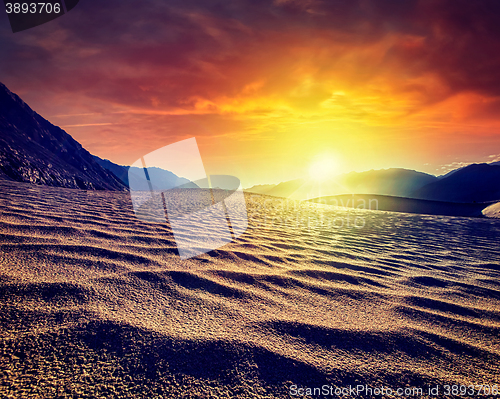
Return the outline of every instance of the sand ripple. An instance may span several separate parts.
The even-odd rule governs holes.
[[[338,208],[247,194],[249,225],[247,232],[234,242],[196,258],[180,261],[170,226],[145,223],[136,219],[127,193],[75,191],[0,181],[0,327],[0,397],[162,397],[287,398],[290,384],[305,386],[364,384],[395,387],[434,384],[500,384],[500,224],[498,220],[415,215]]]

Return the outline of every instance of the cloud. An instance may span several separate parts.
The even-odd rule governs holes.
[[[469,165],[473,164],[473,162],[452,162],[452,163],[444,165],[443,165],[439,168],[439,172],[443,174],[445,174],[451,171],[468,166]]]
[[[89,121],[85,115],[53,121],[68,126],[87,125],[85,140],[98,144],[104,123],[114,123],[105,134],[138,136],[180,138],[195,130],[187,121],[191,119],[204,126],[214,126],[211,134],[223,134],[258,139],[275,137],[312,123],[361,124],[365,126],[386,126],[410,123],[423,127],[453,122],[455,126],[481,120],[493,125],[499,122],[500,98],[500,28],[497,22],[500,6],[498,1],[432,0],[236,0],[224,2],[217,0],[146,0],[139,3],[131,0],[86,0],[70,13],[50,23],[14,35],[5,28],[0,29],[0,75],[6,84],[30,103],[38,104],[37,111],[47,115],[94,113],[103,114]]]
[[[115,124],[113,123],[90,123],[88,124],[82,124],[66,125],[59,126],[63,129],[73,127],[82,127],[101,126],[106,126]]]
[[[75,13],[17,36],[3,32],[2,72],[18,85],[41,85],[52,91],[81,91],[88,97],[134,107],[196,110],[201,102],[212,103],[214,112],[224,112],[219,103],[241,102],[246,87],[256,81],[265,81],[256,97],[263,96],[281,100],[292,108],[316,107],[329,98],[331,81],[345,87],[378,86],[388,94],[411,95],[417,99],[416,107],[441,101],[459,92],[472,91],[488,96],[500,96],[500,54],[497,50],[500,36],[495,16],[500,10],[499,2],[374,0],[370,1],[241,1],[224,3],[213,1],[143,1],[139,7],[133,1],[115,1],[99,2],[90,0],[81,4]],[[311,83],[308,89],[300,90],[308,79]],[[33,74],[33,65],[39,66]]]

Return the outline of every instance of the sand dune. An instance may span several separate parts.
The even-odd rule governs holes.
[[[432,215],[453,216],[484,217],[482,211],[492,203],[460,203],[426,200],[391,196],[368,194],[347,194],[316,198],[309,201],[322,204],[362,209],[386,211],[420,214]]]
[[[493,204],[483,210],[483,214],[488,217],[496,218],[500,218],[500,202]]]
[[[135,218],[128,193],[79,191],[0,181],[0,324],[0,397],[46,397],[290,398],[290,386],[309,387],[367,384],[374,387],[425,387],[429,384],[496,384],[500,382],[500,227],[499,220],[415,215],[336,208],[257,195],[246,195],[250,227],[237,241],[206,254],[184,261],[179,259],[170,226],[142,222]]]

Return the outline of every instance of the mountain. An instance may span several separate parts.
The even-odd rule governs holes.
[[[483,202],[500,200],[500,165],[490,164],[472,164],[458,170],[454,173],[429,184],[414,191],[411,196],[414,198],[443,201],[460,202]]]
[[[458,171],[463,169],[468,166],[472,164],[473,163],[466,165],[450,171],[443,175],[438,176],[439,179],[445,178],[450,176]],[[487,164],[489,165],[500,166],[500,161],[496,161],[498,162],[493,162]]]
[[[280,197],[286,197],[284,198],[292,197],[294,193],[296,193],[305,183],[305,179],[298,179],[280,183],[275,186],[264,194],[269,195]]]
[[[104,160],[97,156],[93,155],[93,159],[100,165],[105,169],[109,171],[114,175],[124,184],[128,187],[128,171],[129,167],[116,164],[108,160]]]
[[[52,124],[35,112],[15,94],[8,90],[6,86],[0,83],[0,173],[15,181],[27,182],[52,186],[93,190],[127,190],[126,186],[111,173],[98,164],[87,150],[62,129]]]
[[[372,170],[360,173],[356,172],[340,175],[326,181],[320,182],[313,180],[300,179],[283,182],[277,185],[267,185],[255,186],[245,191],[300,200],[336,195],[357,193],[358,194],[374,194],[406,197],[416,190],[430,183],[437,181],[439,179],[432,175],[412,170],[397,168],[377,170]]]
[[[461,167],[460,167],[456,169],[450,171],[445,174],[441,175],[438,176],[438,179],[443,179],[448,177],[460,170],[461,170],[468,166],[469,165]]]
[[[276,184],[264,184],[262,185],[255,185],[249,188],[245,189],[245,191],[253,193],[261,194],[265,194],[273,188],[276,187]]]
[[[390,168],[392,169],[375,170],[359,173],[349,173],[343,180],[343,184],[355,193],[372,194],[387,195],[405,197],[412,192],[426,185],[438,180],[438,178],[432,175],[407,169],[397,168]]]
[[[94,160],[104,168],[111,172],[128,187],[129,185],[129,172],[135,174],[137,178],[134,184],[134,189],[148,191],[150,188],[146,181],[141,187],[141,180],[140,176],[144,173],[142,168],[118,165],[108,160],[104,160],[96,156],[93,156]],[[191,182],[187,179],[179,177],[170,171],[155,167],[147,168],[150,179],[155,182],[157,186],[156,189],[169,189],[175,187],[181,186],[185,188],[195,188],[199,187],[195,183]]]

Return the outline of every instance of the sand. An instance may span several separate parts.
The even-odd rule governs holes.
[[[499,384],[500,380],[500,221],[493,219],[430,216],[347,209],[247,194],[249,229],[236,241],[209,253],[184,261],[179,259],[169,225],[142,222],[135,218],[128,193],[82,191],[0,181],[0,382],[0,397],[239,398],[288,398],[292,387],[343,387],[360,384],[376,387],[426,387],[430,384]]]
[[[362,209],[387,211],[431,215],[454,216],[483,217],[483,209],[487,208],[492,203],[462,203],[426,200],[410,198],[392,196],[369,194],[345,194],[340,195],[316,198],[308,201],[322,204]]]
[[[498,218],[500,218],[500,202],[493,204],[483,210],[483,214],[487,217]]]

